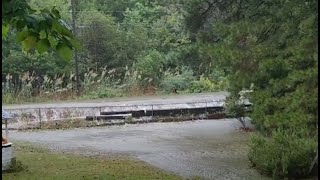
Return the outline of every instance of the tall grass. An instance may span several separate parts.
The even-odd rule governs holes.
[[[2,84],[2,103],[7,104],[11,104],[27,102],[54,101],[58,101],[79,98],[100,98],[120,96],[123,94],[117,88],[116,83],[112,82],[107,76],[108,72],[105,70],[98,74],[92,71],[84,74],[82,82],[81,95],[80,97],[76,97],[75,87],[76,87],[74,74],[57,76],[51,78],[47,76],[42,77],[38,77],[31,74],[27,73],[22,76],[20,76],[18,80],[19,84],[13,84],[11,75],[6,75],[6,82]]]
[[[25,73],[13,81],[10,74],[6,75],[6,82],[3,82],[2,87],[2,104],[10,104],[51,101],[59,101],[75,99],[89,99],[106,98],[126,96],[130,96],[153,95],[165,92],[166,94],[171,93],[176,89],[181,92],[208,92],[220,90],[224,90],[226,86],[221,86],[220,84],[226,81],[217,82],[201,76],[197,81],[197,79],[190,70],[182,68],[181,73],[166,71],[158,84],[151,83],[144,83],[152,80],[146,78],[142,78],[139,71],[133,69],[125,68],[125,72],[123,69],[113,69],[109,70],[105,68],[99,72],[91,71],[86,71],[81,78],[81,87],[80,96],[76,96],[76,90],[75,76],[72,72],[70,75],[63,74],[59,76],[57,75],[53,77],[46,76],[42,77],[36,76],[35,73]],[[20,82],[15,84],[12,82]]]

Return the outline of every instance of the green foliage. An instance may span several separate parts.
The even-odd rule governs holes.
[[[9,26],[7,25],[2,24],[2,37],[6,38],[7,34],[9,30]]]
[[[227,98],[226,109],[227,113],[229,117],[242,118],[246,116],[246,113],[245,108],[243,103],[239,102],[239,98],[231,97],[228,100]]]
[[[45,1],[33,0],[28,0],[28,4],[29,4],[31,8],[36,9],[50,9],[53,7],[54,7],[58,10],[60,15],[61,15],[61,19],[63,19],[67,21],[68,23],[71,19],[70,7],[71,3],[71,2],[67,0],[49,0]]]
[[[122,92],[119,89],[113,88],[109,86],[100,86],[95,89],[93,89],[87,92],[84,97],[89,99],[93,99],[106,98],[120,97],[122,96]]]
[[[5,38],[10,27],[17,31],[16,36],[16,42],[21,44],[24,51],[28,52],[34,48],[40,53],[46,52],[50,48],[57,50],[58,54],[63,58],[67,59],[71,59],[70,53],[72,49],[76,46],[76,43],[71,32],[63,21],[61,21],[61,17],[58,10],[52,8],[51,10],[47,9],[42,9],[37,11],[31,8],[28,3],[24,0],[19,1],[7,0],[3,0],[2,3],[2,37]]]
[[[202,92],[207,92],[214,91],[215,89],[215,85],[212,81],[208,80],[210,79],[202,76],[201,75],[200,80],[196,81],[194,81],[192,82],[190,87],[189,89],[190,91],[195,93]]]
[[[87,73],[86,73],[83,81],[84,87],[83,94],[83,98],[87,99],[91,99],[106,98],[118,97],[122,96],[122,89],[118,87],[116,82],[112,82],[108,76],[107,78],[107,73],[108,72],[104,71],[100,74],[91,71]]]
[[[173,85],[179,89],[186,90],[191,81],[199,78],[201,74],[209,75],[212,71],[211,58],[204,63],[199,60],[197,45],[193,45],[184,24],[185,10],[180,2],[171,0],[163,1],[151,1],[139,0],[125,1],[121,0],[116,2],[94,0],[96,1],[78,1],[75,8],[76,12],[77,37],[80,41],[82,49],[78,52],[81,82],[85,93],[89,93],[86,86],[93,86],[96,90],[106,88],[105,84],[94,81],[94,85],[87,83],[86,75],[90,71],[100,74],[107,70],[108,81],[121,83],[120,89],[125,89],[128,94],[134,91],[142,94],[150,88],[155,92],[164,80],[165,72],[169,72],[173,69],[184,66],[193,70],[193,78],[185,85]],[[10,28],[2,46],[5,61],[3,69],[3,77],[9,74],[13,76],[9,82],[10,86],[6,86],[8,92],[18,93],[24,89],[28,92],[25,96],[30,97],[31,91],[46,87],[42,92],[51,92],[69,86],[68,90],[73,90],[70,79],[73,69],[73,62],[62,61],[72,57],[72,52],[67,43],[61,42],[66,39],[73,43],[73,39],[67,38],[70,34],[60,19],[69,24],[71,19],[70,8],[70,2],[65,0],[55,1],[51,0],[45,1],[31,0],[26,3],[21,1],[28,10],[24,13],[32,14],[34,25],[21,30]],[[34,82],[27,88],[22,86],[29,84],[20,82],[21,77],[28,73],[41,80],[45,77],[53,81],[65,75],[61,82],[61,86],[57,87],[43,81]],[[28,50],[28,54],[20,53],[21,49],[16,45],[22,41],[22,48]],[[110,96],[103,93],[93,92],[88,96]],[[44,24],[43,28],[39,30],[39,22]],[[7,26],[3,25],[3,32],[7,32]],[[36,33],[30,36],[30,31]],[[5,97],[16,97],[9,95]],[[47,14],[51,17],[46,18]],[[51,11],[44,10],[51,9]]]
[[[70,74],[71,65],[69,62],[59,58],[53,53],[44,53],[40,55],[36,53],[34,54],[25,54],[21,51],[17,51],[11,50],[9,56],[4,58],[2,64],[2,74],[10,74],[14,76],[18,76],[23,77],[27,72],[29,75],[33,74],[37,76],[46,76],[53,77],[57,75],[60,76],[63,74]]]
[[[188,22],[193,25],[190,30],[199,40],[200,49],[204,57],[214,60],[227,73],[230,82],[231,102],[235,102],[238,97],[238,93],[243,89],[248,89],[252,83],[255,90],[249,98],[253,105],[253,112],[249,115],[264,140],[261,144],[255,141],[251,150],[252,162],[257,166],[275,177],[291,176],[295,177],[308,175],[308,169],[311,161],[314,157],[315,145],[318,141],[316,137],[317,132],[318,74],[318,48],[317,42],[318,36],[318,1],[314,0],[310,1],[257,1],[253,0],[243,1],[225,1],[224,2],[201,1],[194,1],[195,7],[189,10]],[[237,112],[238,107],[231,107]],[[190,21],[196,18],[200,21]],[[242,114],[241,110],[238,114]]]
[[[138,78],[140,81],[142,86],[144,86],[148,84],[154,84],[158,83],[161,78],[163,57],[161,53],[155,50],[148,52],[147,54],[139,59],[133,67],[138,73]]]
[[[170,71],[165,72],[164,77],[161,82],[160,85],[161,89],[165,92],[170,93],[174,92],[175,90],[180,91],[188,90],[187,89],[191,84],[191,82],[196,78],[193,76],[193,72],[190,69],[182,67],[181,70],[177,69],[175,73],[169,72]]]
[[[198,70],[198,73],[203,72],[205,73],[201,75],[199,80],[193,81],[189,89],[189,91],[194,92],[206,92],[219,91],[223,91],[227,90],[228,86],[228,79],[225,72],[220,68],[216,67],[213,68],[211,64],[210,62],[208,67],[204,67],[203,70]]]
[[[308,176],[310,166],[313,159],[310,157],[314,157],[316,154],[315,150],[317,147],[317,139],[304,138],[300,136],[295,134],[291,134],[283,131],[274,131],[271,138],[269,138],[259,135],[252,138],[250,143],[251,149],[249,153],[249,158],[255,167],[263,173],[271,176],[275,179],[286,177],[295,177],[295,178]]]
[[[125,58],[123,56],[119,57],[117,55],[117,50],[121,48],[124,34],[120,31],[116,25],[112,16],[106,15],[98,11],[94,8],[90,8],[90,17],[86,11],[78,13],[78,22],[83,27],[79,33],[79,38],[85,50],[80,54],[88,54],[89,58],[84,64],[85,64],[87,68],[92,68],[109,66],[109,68],[114,68],[127,63]]]
[[[2,102],[6,104],[20,103],[25,102],[36,102],[46,100],[54,100],[56,101],[61,100],[65,100],[73,98],[74,93],[71,92],[74,87],[74,74],[63,74],[60,76],[52,76],[52,77],[45,75],[41,83],[39,83],[39,76],[34,73],[30,74],[24,74],[16,78],[19,83],[20,81],[21,89],[17,90],[12,88],[11,83],[13,83],[12,79],[12,75],[8,74],[6,77],[8,82],[3,86],[2,91],[3,91],[2,98],[3,98]],[[108,72],[104,71],[100,74],[91,71],[86,73],[83,81],[84,86],[80,99],[93,99],[102,98],[119,97],[123,96],[123,89],[119,86],[117,82],[113,82],[107,77],[107,73]]]

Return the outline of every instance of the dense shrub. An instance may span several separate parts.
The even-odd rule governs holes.
[[[203,92],[208,92],[213,91],[217,89],[216,85],[208,78],[201,76],[200,79],[192,82],[190,87],[189,90],[189,91],[194,93]]]
[[[199,80],[192,81],[192,82],[189,88],[188,88],[190,92],[194,93],[205,92],[210,92],[226,90],[228,86],[228,82],[226,78],[219,78],[219,80],[214,80],[210,78],[202,76],[201,76]]]
[[[175,90],[183,91],[187,89],[195,78],[193,75],[193,73],[190,69],[184,68],[181,69],[181,70],[175,73],[169,72],[165,72],[164,77],[160,83],[160,85],[161,89],[165,92],[171,93],[172,92]]]
[[[152,84],[153,85],[157,84],[160,81],[162,73],[161,74],[163,57],[161,53],[155,50],[153,50],[149,52],[144,56],[140,57],[133,67],[138,73],[138,78],[140,85],[144,87],[145,86]]]
[[[294,134],[290,134],[283,131],[274,131],[271,137],[265,137],[260,135],[252,136],[250,145],[251,147],[249,154],[249,158],[253,165],[264,174],[271,175],[275,179],[286,177],[303,177],[307,176],[309,172],[309,168],[313,160],[314,159],[310,157],[315,157],[315,151],[317,147],[317,141],[314,139],[301,137]]]

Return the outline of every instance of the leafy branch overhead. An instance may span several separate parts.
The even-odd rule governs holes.
[[[2,0],[2,38],[6,38],[10,28],[16,31],[16,35],[15,38],[16,42],[21,44],[24,51],[28,52],[31,50],[37,50],[40,54],[48,51],[51,49],[56,51],[63,59],[68,60],[72,59],[72,49],[78,46],[68,25],[62,20],[58,10],[52,8],[51,10],[47,9],[42,9],[38,11],[32,9],[25,0],[21,0],[17,1],[13,0]]]

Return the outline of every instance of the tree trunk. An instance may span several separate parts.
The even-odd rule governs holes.
[[[238,119],[241,123],[244,129],[246,129],[247,128],[245,124],[245,118],[241,117],[238,118]]]

